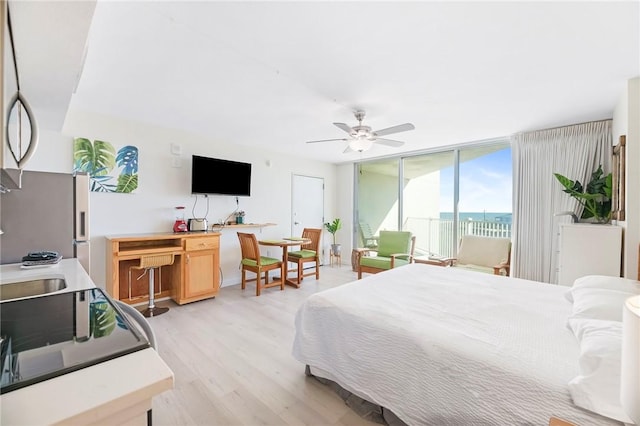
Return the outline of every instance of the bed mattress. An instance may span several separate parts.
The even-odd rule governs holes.
[[[456,269],[420,264],[411,264],[312,295],[303,303],[296,314],[293,356],[302,363],[311,366],[313,373],[332,380],[359,396],[389,409],[408,425],[547,425],[550,416],[556,416],[580,425],[622,425],[618,422],[577,407],[572,403],[567,384],[578,374],[579,344],[565,323],[572,306],[564,297],[565,287]]]

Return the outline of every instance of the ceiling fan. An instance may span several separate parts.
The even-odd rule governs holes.
[[[332,123],[336,126],[349,134],[349,138],[319,140],[305,142],[308,143],[316,143],[334,141],[347,141],[348,145],[344,152],[353,151],[362,152],[368,150],[375,143],[395,147],[401,147],[405,142],[383,138],[380,137],[392,134],[416,129],[414,125],[410,123],[402,124],[375,131],[372,131],[371,127],[362,125],[362,121],[365,116],[365,111],[357,110],[353,113],[358,121],[358,125],[351,127],[344,123]]]

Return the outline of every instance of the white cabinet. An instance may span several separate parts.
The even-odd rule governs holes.
[[[559,251],[558,274],[558,284],[562,285],[571,286],[575,279],[587,275],[595,275],[620,276],[621,260],[622,227],[602,224],[566,223],[559,225]]]

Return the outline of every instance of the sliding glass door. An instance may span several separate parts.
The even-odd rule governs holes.
[[[380,230],[399,230],[398,222],[399,202],[398,196],[400,160],[396,158],[358,164],[356,190],[358,199],[356,211],[357,222],[355,227],[358,231],[357,236],[356,247],[363,247],[367,234],[369,229],[376,236]]]
[[[439,254],[450,253],[449,244],[453,237],[453,225],[451,221],[443,222],[441,218],[441,212],[453,211],[454,203],[451,196],[454,185],[453,175],[447,171],[453,171],[454,163],[454,151],[449,151],[411,157],[403,159],[402,216],[403,230],[411,231],[416,237],[416,244],[419,254]]]
[[[376,234],[381,230],[409,230],[416,236],[416,255],[435,254],[445,256],[456,256],[459,238],[467,233],[500,237],[511,237],[511,151],[507,140],[497,143],[464,147],[443,151],[361,163],[356,165],[356,227],[358,231],[354,245],[362,248],[368,233]]]

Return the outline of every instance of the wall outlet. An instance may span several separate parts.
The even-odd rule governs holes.
[[[181,155],[182,153],[182,146],[176,143],[171,143],[171,154],[176,155]]]
[[[176,157],[172,158],[172,167],[176,168],[180,168],[182,165],[181,158],[179,157]]]

